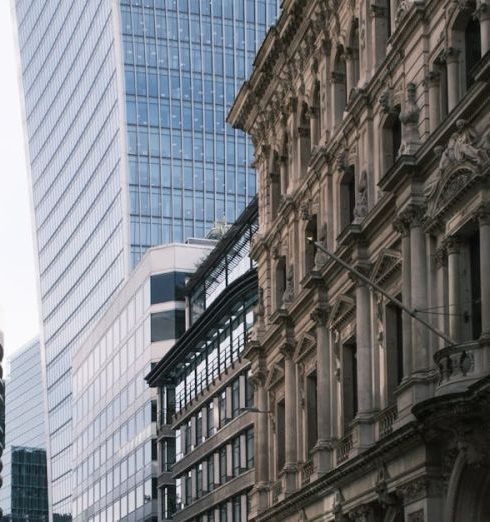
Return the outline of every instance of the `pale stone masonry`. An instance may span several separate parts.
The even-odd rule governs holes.
[[[253,239],[252,255],[257,262],[261,301],[245,357],[249,358],[255,390],[255,486],[251,493],[249,519],[259,521],[376,521],[393,522],[490,521],[490,408],[490,62],[490,2],[380,0],[285,0],[277,25],[271,29],[256,58],[254,72],[239,92],[228,118],[231,124],[248,132],[255,143],[259,193],[259,228]],[[440,331],[435,333],[313,245],[316,240]]]

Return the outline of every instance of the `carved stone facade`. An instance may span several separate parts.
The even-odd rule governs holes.
[[[263,300],[255,331],[245,355],[259,375],[256,381],[256,485],[250,493],[250,520],[295,522],[305,520],[382,522],[490,520],[489,441],[490,359],[490,59],[490,4],[446,1],[285,0],[282,13],[257,55],[254,72],[240,91],[229,116],[230,123],[249,132],[256,146],[260,224],[252,244]],[[349,269],[317,247],[317,243],[336,255]]]

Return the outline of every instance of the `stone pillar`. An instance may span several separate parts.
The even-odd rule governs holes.
[[[457,343],[461,342],[461,285],[460,262],[460,242],[457,237],[451,236],[446,239],[446,245],[448,261],[448,301],[449,305],[448,309],[449,317],[449,335],[452,340]]]
[[[448,95],[448,110],[451,111],[457,104],[460,98],[460,70],[459,57],[460,51],[453,47],[451,47],[445,50],[445,55],[447,66]]]
[[[351,48],[346,48],[344,53],[344,57],[346,65],[346,97],[348,101],[350,94],[354,86],[354,80],[355,76],[354,69],[354,61],[353,52]]]
[[[410,220],[410,251],[411,273],[411,308],[420,311],[427,311],[427,266],[425,234],[422,225],[421,221],[423,214],[423,208],[415,205],[410,205],[408,212],[408,216]],[[412,356],[413,372],[426,371],[430,367],[428,344],[429,339],[427,327],[415,319],[412,319],[412,345],[413,351]]]
[[[402,297],[404,304],[410,307],[411,303],[411,266],[410,262],[411,256],[410,237],[408,228],[404,226],[404,232],[402,238]],[[404,377],[409,377],[411,374],[413,366],[412,355],[412,341],[411,318],[406,312],[402,312],[403,346],[403,359]]]
[[[480,267],[481,289],[481,297],[482,339],[490,339],[490,204],[487,203],[480,206],[478,210],[480,245]]]
[[[444,246],[440,246],[435,252],[437,297],[437,309],[439,313],[438,327],[441,332],[447,332],[447,302],[448,302],[446,285],[447,277],[447,254]],[[444,348],[446,344],[443,338],[438,337],[438,343],[439,349]]]
[[[330,336],[326,324],[328,311],[324,308],[317,308],[312,314],[311,318],[315,321],[316,329],[316,337],[317,343],[316,347],[317,361],[317,412],[318,438],[313,453],[314,471],[318,474],[322,474],[328,471],[332,468],[332,456],[331,452],[332,430],[332,420],[330,397],[331,379],[332,373],[330,363]]]
[[[477,8],[477,15],[480,22],[481,44],[481,52],[483,57],[490,49],[490,5],[485,2],[481,2]]]
[[[293,357],[293,347],[286,343],[282,348],[282,352],[284,356],[285,376],[285,444],[284,489],[286,494],[296,489],[297,453],[296,420],[297,422],[296,405],[296,366]]]
[[[429,96],[429,124],[430,132],[433,132],[438,126],[440,122],[440,74],[432,70],[426,77],[426,81],[428,86]]]
[[[373,407],[372,370],[371,308],[370,303],[370,292],[368,287],[363,281],[357,281],[356,294],[356,337],[357,359],[357,376],[358,398],[358,410],[357,415],[361,417],[371,412]]]
[[[255,447],[255,453],[254,457],[255,467],[255,485],[252,491],[252,513],[259,513],[268,507],[269,461],[270,448],[269,445],[269,432],[268,428],[269,416],[268,393],[265,386],[266,378],[266,373],[262,370],[253,372],[252,383],[254,387],[255,403],[257,410],[254,427]]]

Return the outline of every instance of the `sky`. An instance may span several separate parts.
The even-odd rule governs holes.
[[[1,160],[0,175],[0,328],[5,335],[4,346],[7,358],[20,347],[39,333],[39,321],[36,280],[37,274],[34,260],[28,178],[25,154],[23,128],[19,98],[20,92],[17,75],[17,59],[9,0],[0,0],[0,63],[2,67],[2,80],[0,84],[0,156]]]

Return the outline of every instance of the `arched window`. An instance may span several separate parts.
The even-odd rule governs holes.
[[[283,297],[286,287],[286,265],[285,256],[280,256],[278,260],[276,265],[275,276],[275,287],[276,305],[276,309],[278,309],[282,306],[283,302]]]
[[[315,261],[315,254],[316,248],[314,244],[317,240],[317,216],[313,215],[309,220],[305,228],[305,276],[314,269]]]
[[[270,199],[271,220],[275,219],[280,202],[281,191],[279,170],[277,161],[278,155],[275,150],[271,150],[269,154],[268,168]]]
[[[355,167],[352,165],[348,167],[343,176],[340,185],[340,232],[342,232],[348,225],[352,223],[354,219],[355,199]]]
[[[448,78],[447,65],[446,61],[442,58],[436,60],[436,70],[439,75],[439,121],[445,118],[449,112],[448,105]]]
[[[349,41],[349,46],[346,53],[347,65],[346,69],[347,77],[346,85],[347,89],[347,97],[351,97],[352,90],[356,88],[358,84],[360,76],[359,51],[359,29],[358,20],[356,17],[352,24]]]
[[[281,147],[279,158],[280,180],[280,187],[281,195],[284,197],[287,193],[289,181],[290,165],[289,148],[288,137],[288,133],[284,131]]]
[[[321,130],[320,103],[320,83],[316,80],[315,85],[313,92],[312,102],[312,106],[310,110],[310,123],[311,147],[318,145],[320,138],[321,134]]]
[[[311,152],[311,147],[310,124],[308,114],[308,106],[304,101],[301,107],[301,111],[299,115],[298,130],[298,142],[299,164],[299,178],[306,174]]]
[[[401,124],[399,116],[400,114],[400,106],[396,105],[387,117],[383,126],[382,141],[383,152],[382,159],[383,162],[382,169],[383,174],[393,165],[397,158],[401,144]]]
[[[357,349],[355,336],[343,344],[342,349],[342,402],[343,428],[344,434],[348,431],[351,423],[354,419],[358,410],[357,368]]]
[[[334,62],[332,76],[331,80],[332,84],[332,102],[333,126],[337,125],[342,120],[344,111],[347,103],[346,72],[346,65],[344,55],[344,47],[339,45]]]
[[[482,52],[481,39],[480,24],[478,20],[472,17],[471,17],[468,22],[465,29],[465,61],[466,87],[469,88],[474,81],[474,73],[475,65],[480,61]]]

